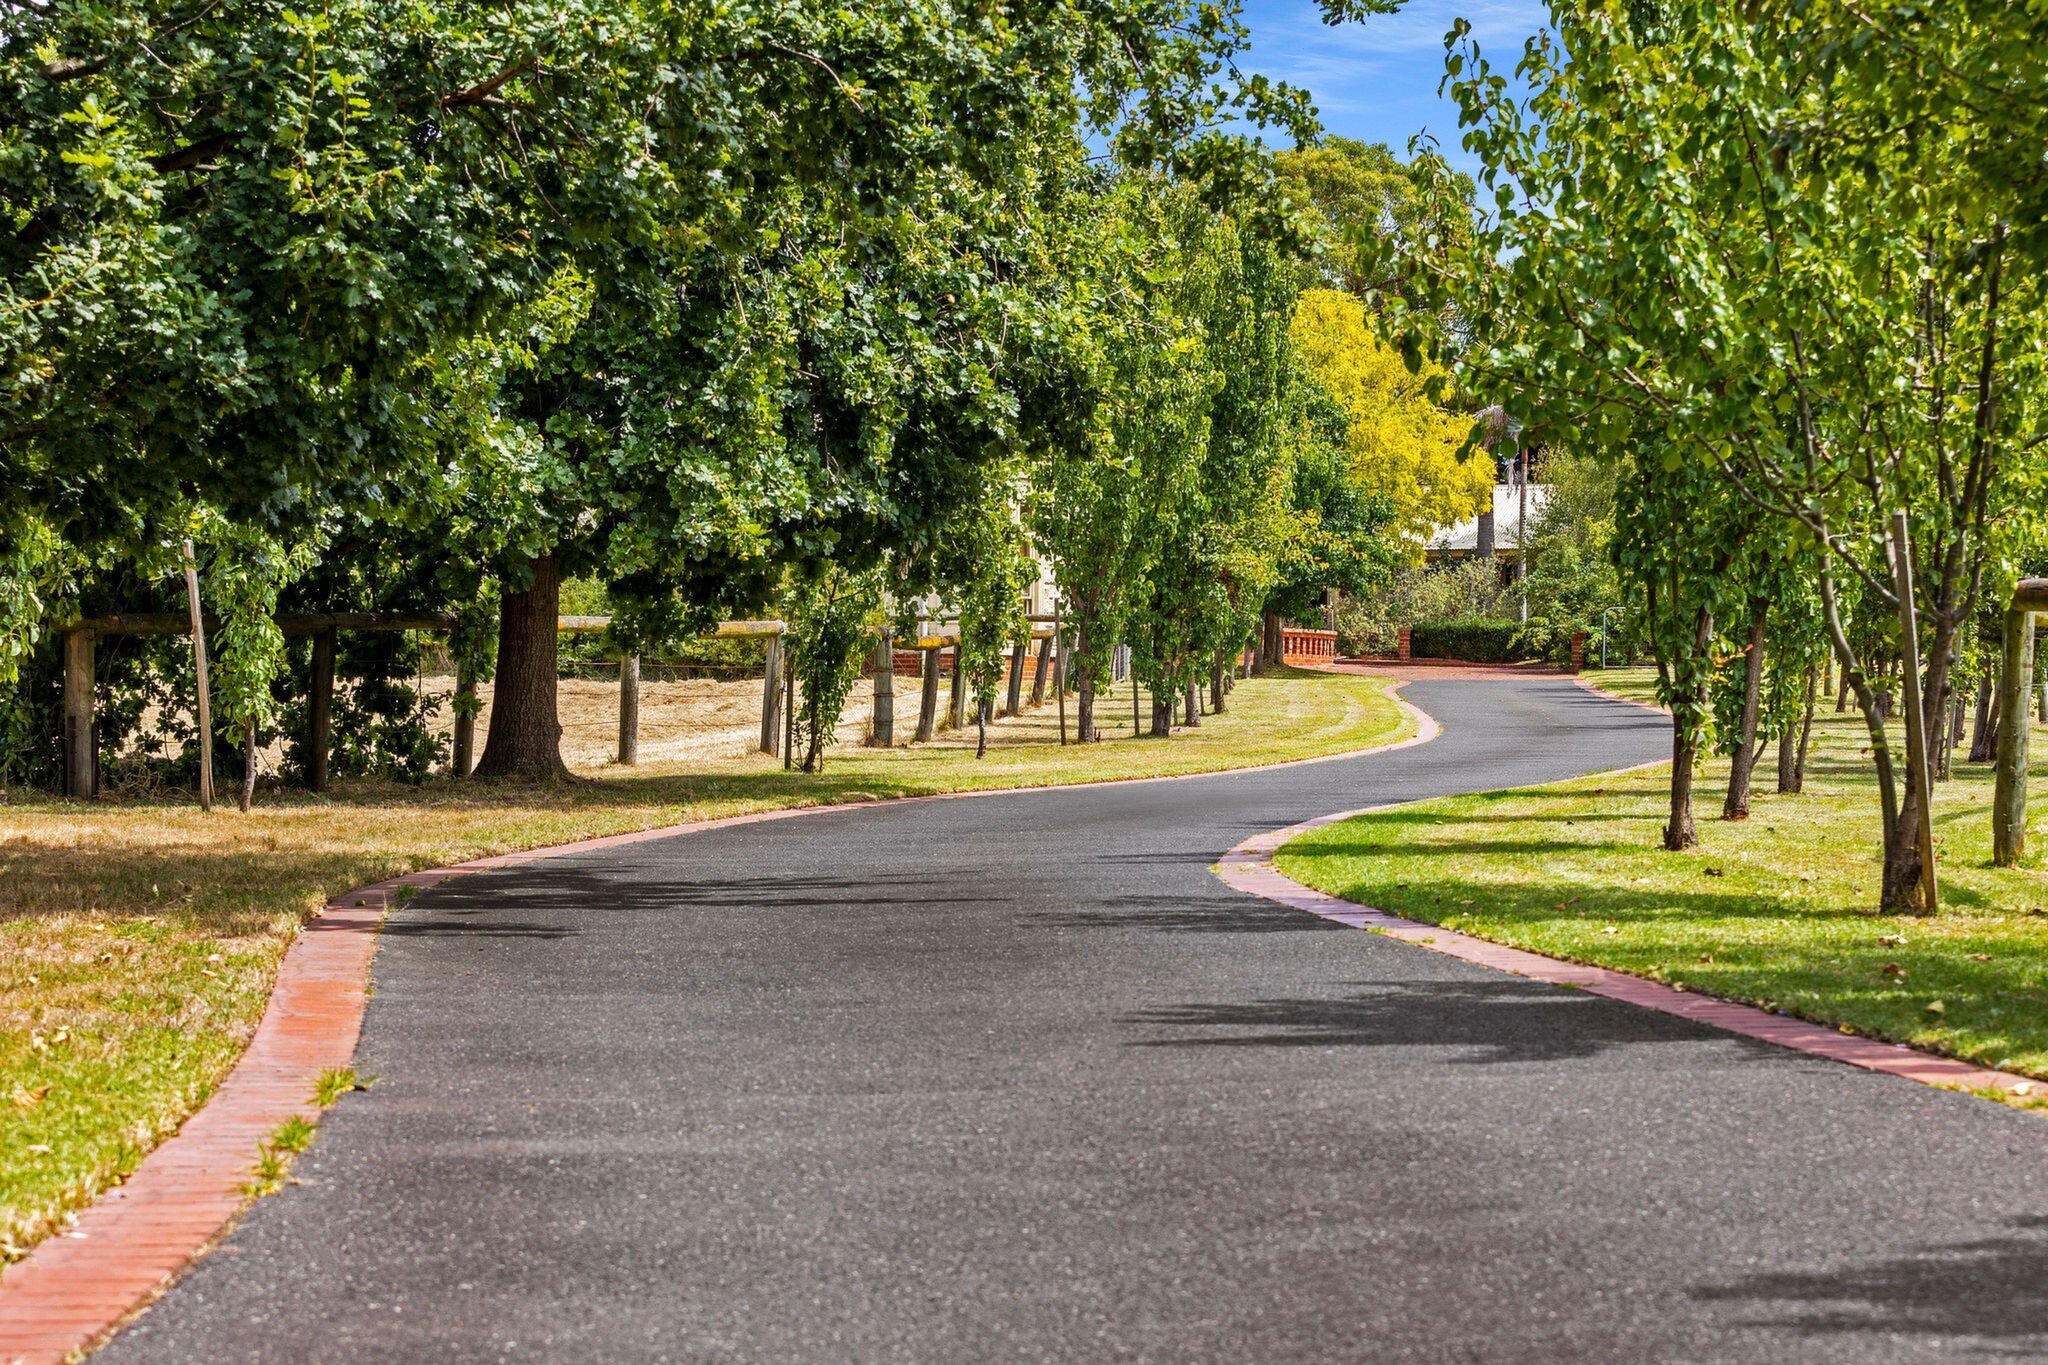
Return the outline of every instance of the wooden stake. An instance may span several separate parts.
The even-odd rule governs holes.
[[[889,630],[885,628],[878,632],[873,681],[872,744],[876,747],[893,748],[894,697],[893,641]]]
[[[640,671],[641,658],[637,652],[621,659],[617,762],[624,767],[637,765],[638,746],[637,739],[639,711]]]
[[[1064,746],[1068,744],[1066,701],[1066,644],[1061,621],[1061,605],[1056,597],[1054,607],[1054,633],[1052,639],[1056,651],[1055,662],[1055,684],[1057,696],[1060,744]]]
[[[952,663],[950,673],[950,686],[947,723],[949,729],[960,729],[965,723],[965,700],[964,659],[960,641],[956,639],[952,646]]]
[[[453,775],[459,779],[467,779],[474,764],[475,716],[466,704],[476,697],[477,681],[474,667],[465,660],[457,663],[456,697],[457,701],[452,759]]]
[[[183,541],[182,552],[195,663],[197,722],[199,749],[199,800],[203,811],[211,811],[214,797],[213,754],[207,650],[197,568],[192,542],[189,538]]]
[[[2034,662],[2034,614],[2015,608],[2005,613],[2003,670],[2000,678],[1996,763],[1996,781],[1993,812],[1993,863],[2001,867],[2011,867],[2026,855],[2027,774],[2029,766],[2030,728],[2027,714]]]
[[[940,652],[937,647],[923,649],[923,675],[917,728],[915,733],[916,743],[928,742],[934,737],[941,670]]]
[[[307,736],[307,781],[310,791],[321,792],[327,788],[331,746],[331,709],[334,679],[336,636],[331,628],[313,636]]]
[[[1022,680],[1028,635],[1019,638],[1013,645],[1003,715],[1016,716],[1021,712]]]
[[[65,795],[79,799],[91,799],[97,796],[97,750],[95,732],[95,634],[89,629],[79,628],[68,631],[64,638],[64,687]]]
[[[776,634],[768,637],[765,661],[764,683],[762,700],[759,751],[773,757],[778,751],[778,738],[781,730],[780,717],[783,682],[784,649],[782,635]]]

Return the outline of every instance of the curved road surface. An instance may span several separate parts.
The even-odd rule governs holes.
[[[1129,1361],[1879,1361],[2048,1355],[2048,1122],[1995,1105],[1830,1064],[1348,930],[1227,890],[1209,864],[1244,836],[1345,807],[1544,780],[1663,756],[1665,722],[1560,681],[1443,681],[1408,689],[1446,728],[1437,742],[1373,757],[1196,780],[900,805],[726,829],[474,877],[421,897],[387,927],[358,1067],[380,1080],[333,1111],[286,1193],[260,1203],[230,1239],[104,1352],[107,1362],[607,1360],[868,1362]]]

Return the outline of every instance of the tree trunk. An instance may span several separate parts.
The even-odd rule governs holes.
[[[485,747],[474,773],[480,777],[518,777],[557,781],[569,776],[560,755],[561,728],[557,703],[557,646],[560,580],[558,559],[551,553],[531,561],[532,584],[522,591],[502,595],[498,661],[491,716]]]
[[[1188,728],[1198,728],[1201,723],[1198,685],[1191,675],[1186,681],[1184,691],[1185,723]]]
[[[1070,668],[1070,679],[1077,692],[1075,741],[1082,744],[1098,742],[1101,736],[1095,722],[1096,681],[1094,669],[1087,663],[1089,648],[1089,617],[1085,613],[1074,622],[1074,659]],[[1084,612],[1091,604],[1083,602]]]
[[[1219,651],[1212,664],[1210,684],[1210,709],[1213,714],[1222,714],[1225,709],[1225,699],[1228,688],[1226,684],[1227,669],[1225,653]]]
[[[1968,761],[1972,763],[1990,762],[1995,754],[1996,726],[1992,704],[1994,693],[1993,678],[1988,670],[1980,680],[1976,704],[1974,728]]]
[[[1964,703],[1961,690],[1952,684],[1948,690],[1948,700],[1942,709],[1942,757],[1935,767],[1934,782],[1947,782],[1956,776],[1956,745],[1960,745],[1968,727],[1964,722]]]
[[[985,758],[987,748],[987,729],[990,715],[991,705],[989,701],[981,701],[976,708],[977,740],[976,759]]]
[[[1262,614],[1262,636],[1259,656],[1256,663],[1256,671],[1262,675],[1284,666],[1284,620],[1277,611],[1268,611]]]
[[[1171,732],[1174,708],[1174,701],[1171,693],[1162,694],[1154,692],[1152,703],[1152,716],[1150,734],[1155,737],[1169,737]]]
[[[1806,678],[1801,721],[1797,727],[1788,727],[1786,734],[1787,745],[1781,745],[1778,789],[1781,794],[1795,794],[1803,792],[1803,776],[1814,720],[1816,704],[1822,679],[1818,669],[1809,669]]]
[[[1744,700],[1739,729],[1731,760],[1728,792],[1724,804],[1723,818],[1732,821],[1746,820],[1750,813],[1750,797],[1754,767],[1760,755],[1756,740],[1758,730],[1763,676],[1767,613],[1759,609],[1754,616],[1746,666]]]
[[[1880,909],[1887,913],[1925,913],[1925,907],[1918,904],[1922,886],[1922,860],[1918,837],[1921,803],[1924,798],[1915,766],[1908,762],[1897,824],[1886,841],[1881,888]]]
[[[1673,764],[1671,776],[1669,821],[1664,830],[1664,846],[1667,850],[1678,851],[1697,846],[1699,840],[1693,813],[1692,797],[1697,746],[1696,738],[1685,733],[1684,727],[1674,718],[1673,729]]]

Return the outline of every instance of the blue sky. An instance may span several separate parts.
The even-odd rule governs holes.
[[[1455,104],[1437,95],[1444,60],[1443,37],[1459,15],[1470,21],[1483,54],[1503,73],[1514,66],[1526,38],[1547,24],[1547,6],[1540,0],[1409,0],[1400,13],[1333,28],[1324,24],[1314,0],[1244,0],[1243,18],[1252,35],[1248,69],[1310,90],[1327,131],[1366,141],[1385,142],[1404,155],[1409,138],[1425,128],[1434,134],[1451,164],[1470,173],[1476,164],[1459,146]]]

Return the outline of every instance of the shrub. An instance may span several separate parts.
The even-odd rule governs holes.
[[[1470,662],[1505,662],[1531,657],[1522,626],[1518,621],[1469,616],[1416,624],[1412,629],[1411,652],[1416,657],[1451,659]]]

